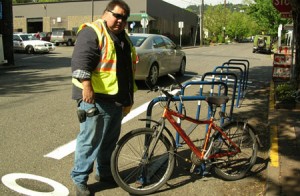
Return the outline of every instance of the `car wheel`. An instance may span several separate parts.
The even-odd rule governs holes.
[[[71,46],[72,44],[72,40],[68,40],[67,42],[67,46]]]
[[[27,46],[25,50],[27,54],[33,54],[34,53],[34,49],[33,46],[29,45],[30,46]]]
[[[186,60],[184,59],[182,59],[179,70],[176,74],[176,75],[181,76],[183,76],[185,72],[186,68]]]
[[[150,69],[149,74],[147,79],[147,83],[148,83],[153,86],[157,83],[159,74],[159,69],[157,64],[153,64]]]
[[[259,47],[264,47],[265,46],[265,42],[264,39],[259,39],[257,44],[258,44]]]
[[[59,43],[55,43],[55,46],[59,46]]]

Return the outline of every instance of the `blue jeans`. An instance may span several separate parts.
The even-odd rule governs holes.
[[[99,115],[92,117],[87,117],[85,122],[80,123],[80,132],[77,137],[76,147],[75,152],[75,156],[74,167],[71,173],[71,177],[75,184],[86,184],[88,180],[89,175],[93,170],[94,161],[96,161],[96,175],[103,176],[111,176],[110,163],[111,155],[115,147],[120,134],[122,115],[122,106],[118,106],[114,103],[102,102],[96,102],[96,106],[99,111]],[[94,104],[90,104],[82,101],[79,108],[85,111],[95,106]]]

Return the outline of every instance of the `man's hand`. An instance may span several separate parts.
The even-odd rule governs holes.
[[[94,103],[94,91],[90,80],[83,80],[81,81],[83,85],[82,96],[83,98],[82,99],[84,102],[91,103],[91,104]]]

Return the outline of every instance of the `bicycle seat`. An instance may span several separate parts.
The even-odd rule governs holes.
[[[208,98],[207,96],[205,100],[209,103],[207,104],[214,104],[218,106],[221,106],[219,105],[224,104],[228,102],[229,98],[230,97],[224,96],[209,96]]]

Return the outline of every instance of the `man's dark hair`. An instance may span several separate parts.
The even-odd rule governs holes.
[[[106,11],[110,10],[110,11],[114,9],[117,6],[121,7],[125,12],[127,17],[129,17],[130,13],[130,8],[126,2],[122,0],[113,0],[109,2],[105,10]]]

